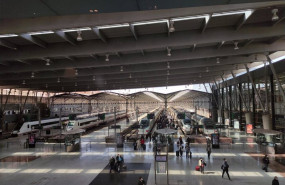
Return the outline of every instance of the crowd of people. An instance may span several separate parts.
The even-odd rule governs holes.
[[[112,171],[120,173],[120,172],[122,168],[126,168],[125,164],[124,163],[124,158],[119,154],[118,153],[116,157],[112,156],[109,161],[110,170],[109,173],[113,172]]]

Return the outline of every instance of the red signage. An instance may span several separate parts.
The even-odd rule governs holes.
[[[251,124],[247,124],[246,127],[246,133],[250,134],[254,133],[252,132],[253,126],[252,124]]]

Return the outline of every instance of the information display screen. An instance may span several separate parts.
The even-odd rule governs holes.
[[[156,155],[155,158],[156,162],[167,162],[167,156],[165,155]]]

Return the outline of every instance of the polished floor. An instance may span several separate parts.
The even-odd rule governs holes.
[[[141,176],[147,179],[147,185],[155,184],[154,167],[154,159],[152,149],[152,143],[147,143],[147,147],[146,151],[133,151],[132,143],[126,143],[123,148],[118,148],[113,144],[106,144],[103,139],[108,133],[108,129],[104,128],[82,137],[80,152],[65,153],[63,145],[57,144],[43,144],[37,143],[36,148],[24,149],[23,144],[25,138],[21,137],[0,141],[0,159],[13,156],[38,156],[33,160],[0,161],[0,184],[3,185],[66,185],[81,185],[98,184],[95,179],[109,178],[114,180],[106,182],[113,185],[122,184],[137,184],[136,180]],[[280,184],[285,184],[284,174],[280,169],[285,169],[279,162],[273,162],[275,157],[271,157],[271,162],[269,172],[263,172],[262,167],[260,149],[254,142],[254,137],[247,136],[242,132],[234,131],[224,132],[233,138],[235,144],[227,145],[223,145],[218,149],[213,149],[210,159],[207,159],[205,145],[201,144],[191,144],[191,151],[194,153],[192,159],[185,158],[185,153],[183,157],[176,157],[174,153],[169,153],[169,184],[174,185],[208,185],[217,184],[246,185],[251,184],[266,185],[270,184],[274,176],[278,176]],[[110,157],[115,155],[119,153],[123,155],[126,163],[130,166],[141,163],[150,164],[150,170],[141,169],[136,167],[130,168],[120,174],[109,174],[107,163]],[[226,157],[230,166],[229,171],[232,181],[229,181],[226,177],[222,178],[221,165]],[[195,167],[200,157],[204,158],[207,164],[205,168],[205,174],[195,171]],[[157,174],[157,184],[167,184],[167,176],[164,174]],[[121,120],[122,129],[128,125]],[[114,130],[109,130],[109,134],[114,134]]]

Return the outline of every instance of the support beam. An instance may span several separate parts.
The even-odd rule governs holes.
[[[76,39],[74,39],[66,33],[62,31],[58,30],[59,31],[55,31],[56,35],[57,35],[66,41],[75,46],[76,44],[77,46],[77,41],[74,40]]]
[[[136,41],[137,39],[138,41],[138,36],[135,30],[135,26],[132,24],[130,24],[130,29]]]
[[[34,36],[27,34],[22,34],[19,36],[26,40],[31,42],[32,43],[33,43],[43,48],[47,48],[47,44],[45,42],[38,38]]]
[[[193,53],[195,51],[197,44],[193,44],[193,46],[191,50]]]
[[[242,94],[240,90],[242,88],[240,87],[239,87],[236,89],[240,97],[242,102],[246,108],[247,111],[249,111],[249,108],[246,103]],[[232,77],[233,77],[235,82],[237,82],[236,79],[236,77],[234,73],[232,72],[234,71],[231,71]]]
[[[248,19],[253,13],[252,11],[252,13],[248,15],[249,14],[244,13],[246,14],[243,14],[243,15],[240,19],[236,25],[236,30],[242,29],[240,28],[245,24]]]
[[[145,54],[144,50],[140,50],[143,57],[144,55],[145,57]]]
[[[285,20],[285,11],[284,9],[281,13],[280,15],[279,13],[279,20],[277,20],[277,21],[272,23],[272,26],[275,26],[284,20]]]
[[[30,63],[24,60],[19,59],[15,61],[25,64],[30,65],[32,65]]]
[[[106,38],[101,31],[101,30],[96,27],[93,27],[92,29],[93,31],[96,35],[98,37],[105,43],[107,43],[107,39]]]
[[[256,95],[257,95],[257,98],[264,113],[265,111],[265,109],[263,103],[262,105],[261,97],[259,93],[256,88],[255,84],[251,75],[247,66],[247,64],[244,64],[245,67],[248,75],[251,82]]]
[[[213,14],[209,14],[209,17],[205,18],[203,21],[201,30],[203,30],[200,32],[204,33],[211,19],[212,15]]]
[[[217,46],[218,50],[219,49],[224,45],[225,41],[221,41]]]
[[[273,37],[270,41],[269,39],[268,44],[270,44],[270,45],[275,43],[276,42],[285,38],[284,36],[275,36],[277,37]]]
[[[271,93],[269,94],[271,94],[270,98],[271,96],[270,102],[271,100],[271,109],[272,123],[272,127],[274,131],[276,129],[275,118],[275,90],[274,79],[273,75],[270,75],[270,89]]]
[[[1,39],[0,40],[0,46],[4,46],[5,47],[13,50],[17,50],[18,49],[16,45],[9,42],[5,40]]]
[[[250,39],[248,40],[244,43],[242,47],[246,47],[251,44],[254,40],[255,39]]]

